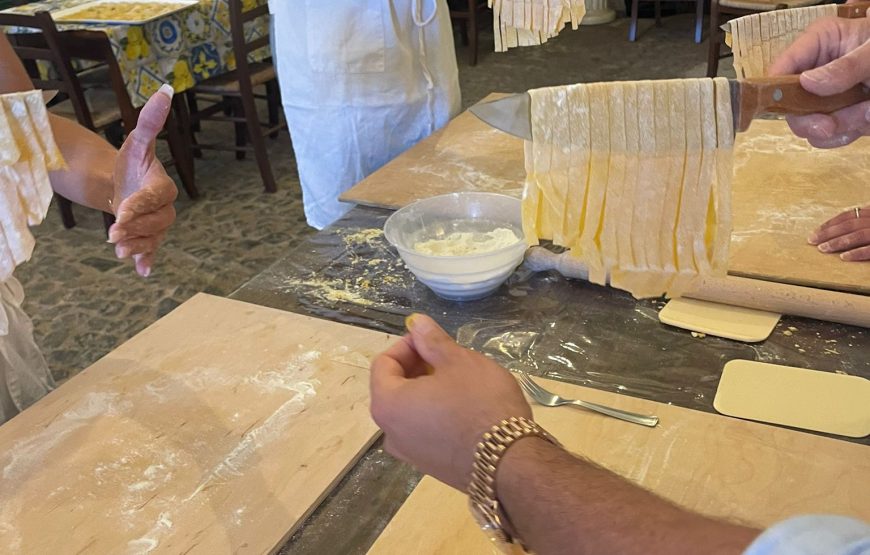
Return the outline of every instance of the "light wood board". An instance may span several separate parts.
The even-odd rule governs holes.
[[[521,196],[525,176],[523,156],[523,141],[489,126],[466,110],[444,127],[412,147],[341,195],[340,200],[371,206],[396,209],[419,199],[461,191],[490,192]],[[493,92],[482,101],[493,100],[505,95]]]
[[[836,255],[824,254],[806,242],[810,232],[821,223],[849,208],[870,204],[870,190],[867,186],[870,175],[870,159],[867,155],[868,139],[862,139],[850,145],[836,149],[814,149],[804,140],[794,136],[782,120],[756,120],[746,133],[739,134],[735,154],[735,168],[733,192],[734,229],[732,235],[729,269],[730,274],[809,286],[870,294],[870,263],[844,262]]]
[[[283,542],[379,434],[368,412],[368,360],[388,345],[388,335],[220,298],[199,294],[0,428],[0,553],[267,553]]]
[[[870,380],[861,377],[745,360],[730,360],[724,367],[714,401],[715,409],[724,414],[748,419],[858,438],[870,435]]]
[[[736,141],[733,198],[734,221],[729,268],[731,274],[793,284],[870,294],[870,263],[845,263],[836,256],[820,253],[806,241],[809,231],[827,219],[850,207],[870,204],[866,184],[870,176],[870,157],[866,156],[867,138],[840,149],[814,149],[791,133],[784,121],[755,120],[747,132],[738,134]],[[423,198],[460,191],[487,191],[521,197],[524,178],[523,141],[486,125],[470,112],[464,112],[442,129],[405,152],[341,196],[343,200],[371,206],[396,209]],[[483,101],[502,96],[494,92]]]
[[[870,447],[585,388],[541,379],[540,384],[564,396],[579,398],[642,413],[654,413],[660,417],[660,425],[654,430],[568,407],[554,408],[534,406],[535,419],[572,450],[680,505],[713,516],[739,520],[762,527],[793,515],[811,513],[836,513],[870,520],[870,480]],[[370,550],[371,554],[405,553],[450,555],[455,554],[490,553],[490,545],[469,514],[465,496],[427,476],[417,487]]]

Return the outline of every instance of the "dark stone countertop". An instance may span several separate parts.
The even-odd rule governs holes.
[[[710,336],[702,337],[658,323],[657,313],[665,304],[657,300],[637,301],[625,292],[565,278],[553,272],[534,274],[522,266],[495,294],[483,300],[463,303],[442,300],[413,278],[379,231],[391,212],[358,206],[332,227],[311,236],[293,251],[231,294],[234,299],[397,334],[402,334],[405,315],[423,311],[436,319],[464,345],[490,355],[506,367],[577,384],[710,412],[723,365],[731,359],[746,359],[870,377],[870,330],[800,318],[783,317],[768,340],[751,345]],[[419,473],[382,452],[380,440],[370,449],[281,550],[282,554],[365,553],[420,479]],[[839,439],[870,445],[870,437],[859,440]]]

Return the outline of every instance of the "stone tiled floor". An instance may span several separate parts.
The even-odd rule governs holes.
[[[19,269],[17,276],[23,283],[28,295],[25,307],[35,322],[35,335],[56,377],[62,380],[72,376],[200,290],[225,296],[289,251],[300,236],[311,232],[304,222],[298,181],[289,138],[286,134],[269,145],[280,192],[273,195],[264,194],[254,161],[237,162],[230,153],[208,153],[196,162],[197,183],[204,197],[194,202],[181,195],[177,204],[178,219],[161,251],[154,274],[146,280],[135,275],[130,266],[114,259],[111,247],[105,243],[99,215],[79,207],[76,211],[79,224],[74,230],[64,230],[54,208],[45,223],[35,230],[38,242],[33,259]],[[627,20],[622,19],[608,25],[567,32],[542,47],[518,49],[502,54],[492,53],[492,32],[483,33],[479,65],[468,67],[466,48],[457,48],[464,107],[493,91],[521,91],[529,88],[570,82],[699,76],[705,71],[706,42],[698,46],[691,41],[691,16],[666,17],[662,28],[653,28],[649,21],[642,21],[642,35],[637,43],[627,43]],[[721,73],[731,72],[727,61]],[[223,134],[222,128],[207,131]]]

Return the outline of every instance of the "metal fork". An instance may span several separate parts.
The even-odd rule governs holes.
[[[539,404],[546,406],[555,407],[565,405],[571,405],[580,407],[632,423],[650,427],[655,427],[658,423],[658,417],[653,415],[643,415],[580,400],[567,399],[552,393],[543,388],[533,381],[525,372],[517,371],[520,384],[526,393]]]

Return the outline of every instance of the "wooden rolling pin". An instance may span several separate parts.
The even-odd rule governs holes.
[[[870,296],[845,293],[733,276],[721,278],[703,278],[684,294],[685,297],[731,305],[870,328]],[[556,270],[567,278],[588,279],[588,272],[582,263],[567,253],[557,254],[542,247],[532,247],[527,251],[525,265],[533,271],[543,271]]]

